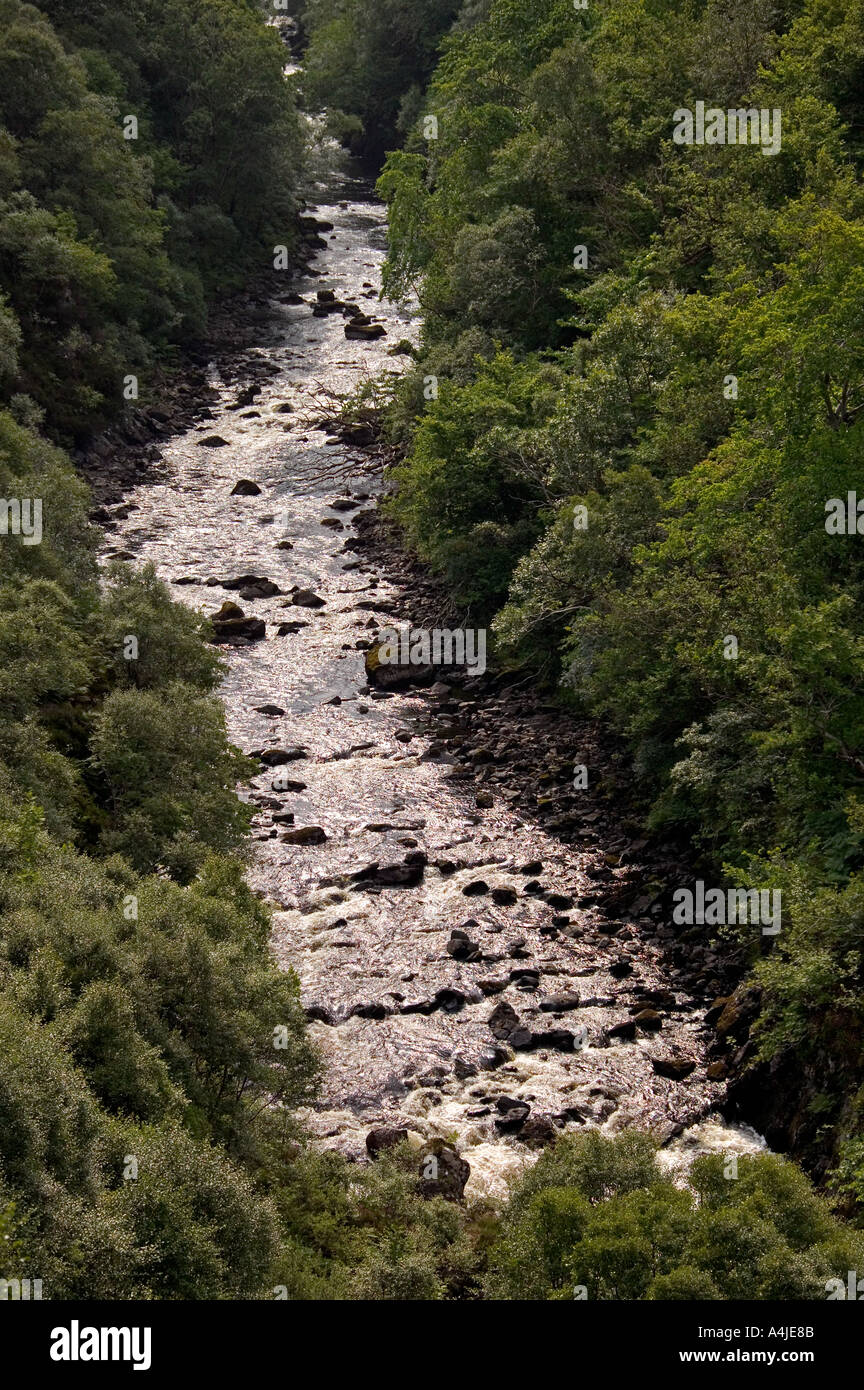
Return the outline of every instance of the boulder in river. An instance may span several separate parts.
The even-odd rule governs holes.
[[[626,977],[633,973],[633,963],[624,957],[620,958],[609,967],[609,973],[615,978],[621,979]]]
[[[333,230],[333,223],[316,217],[310,214],[300,215],[297,220],[302,232],[316,234],[321,231],[329,231]]]
[[[281,842],[299,845],[317,845],[325,842],[328,837],[323,828],[319,826],[306,826],[290,830],[280,836]]]
[[[291,597],[291,605],[298,606],[312,609],[316,609],[324,606],[326,601],[309,589],[304,588],[300,588],[295,590]]]
[[[483,896],[489,892],[489,886],[482,880],[475,880],[466,885],[462,891],[464,896]]]
[[[651,1057],[652,1065],[655,1074],[674,1081],[682,1081],[693,1072],[696,1066],[696,1061],[689,1057],[668,1055]]]
[[[433,667],[413,664],[400,664],[389,659],[393,644],[375,641],[366,651],[364,661],[366,676],[369,683],[383,690],[389,690],[413,684],[425,684],[433,680],[435,672]]]
[[[379,1001],[363,1001],[356,1004],[349,1009],[346,1018],[356,1017],[367,1020],[380,1021],[388,1017],[393,1012],[392,1008]]]
[[[233,404],[228,407],[229,410],[236,411],[242,409],[251,405],[261,393],[263,387],[259,384],[253,383],[241,391]]]
[[[396,1147],[400,1144],[408,1140],[408,1128],[393,1126],[382,1126],[372,1130],[367,1134],[365,1143],[367,1152],[372,1159],[376,1159],[380,1153]]]
[[[544,895],[547,903],[552,907],[558,911],[567,911],[573,908],[574,904],[574,898],[569,895],[553,892],[548,892]]]
[[[548,996],[540,1001],[539,1007],[541,1011],[553,1013],[571,1011],[579,1007],[580,997],[577,992],[565,992]]]
[[[464,1007],[467,1001],[467,997],[461,990],[444,987],[435,992],[435,1005],[446,1013],[457,1013]]]
[[[520,990],[524,992],[532,992],[538,989],[540,982],[540,970],[536,968],[524,968],[511,969],[510,976],[510,981]],[[512,957],[514,948],[511,947],[508,953]]]
[[[480,1068],[487,1071],[495,1070],[511,1060],[511,1055],[507,1048],[499,1044],[495,1044],[484,1050],[478,1059]]]
[[[634,1021],[638,1027],[647,1032],[657,1032],[661,1030],[663,1021],[661,1014],[655,1010],[651,1009],[643,1009],[634,1016]]]
[[[484,977],[476,981],[478,987],[485,996],[493,996],[503,992],[507,987],[509,982],[507,979],[492,977]]]
[[[533,1033],[532,1038],[533,1046],[540,1048],[547,1048],[564,1052],[572,1052],[575,1048],[574,1034],[566,1029],[551,1029],[544,1033]],[[511,1045],[513,1045],[511,1034]]]
[[[282,592],[278,586],[270,580],[262,579],[241,588],[239,592],[240,599],[247,601],[277,596]]]
[[[248,756],[259,759],[266,767],[273,767],[283,765],[292,762],[306,759],[308,755],[307,749],[298,745],[285,749],[276,748],[252,751]]]
[[[493,1011],[488,1020],[488,1025],[494,1037],[500,1041],[506,1041],[509,1037],[520,1024],[520,1019],[513,1006],[506,1001],[502,1001]]]
[[[451,1201],[461,1201],[471,1171],[470,1166],[451,1145],[441,1138],[435,1138],[425,1144],[420,1156],[419,1173],[421,1195],[425,1198],[442,1197]]]
[[[198,441],[198,447],[213,448],[228,447],[228,441],[218,435],[213,434]]]
[[[381,865],[376,862],[369,865],[352,876],[357,889],[361,890],[376,887],[414,887],[422,882],[427,861],[426,856],[422,851],[415,851],[406,856],[401,863]]]
[[[364,323],[354,318],[346,324],[344,330],[347,339],[366,340],[372,340],[379,339],[387,335],[387,331],[382,324],[372,323]]]
[[[403,1003],[400,1010],[403,1015],[420,1014],[426,1016],[430,1015],[436,1011],[437,1005],[436,1000],[427,998]]]
[[[530,1148],[539,1149],[544,1148],[554,1143],[558,1136],[558,1131],[553,1120],[547,1115],[531,1115],[517,1132],[520,1142],[527,1144]]]
[[[481,955],[481,950],[478,943],[470,939],[468,932],[461,928],[452,929],[450,938],[446,945],[446,952],[452,959],[466,961],[477,961]]]
[[[266,627],[262,620],[246,616],[241,608],[231,602],[226,602],[217,613],[211,618],[212,636],[210,640],[214,643],[243,643],[265,639]]]
[[[505,1096],[498,1099],[496,1106],[499,1112],[499,1117],[495,1122],[496,1129],[502,1133],[512,1133],[520,1130],[530,1115],[531,1107],[529,1103],[513,1099]]]
[[[607,1039],[620,1039],[626,1041],[634,1041],[636,1037],[636,1025],[634,1021],[630,1020],[613,1025],[606,1030],[606,1035]]]
[[[269,582],[266,577],[253,574],[246,574],[219,581],[220,587],[228,591],[239,591],[253,585],[263,584]]]
[[[314,1003],[307,1006],[304,1011],[307,1020],[320,1022],[330,1026],[335,1026],[336,1019],[332,1011],[325,1006]]]
[[[254,481],[246,479],[242,479],[237,482],[232,490],[231,496],[256,496],[261,494],[262,490]]]

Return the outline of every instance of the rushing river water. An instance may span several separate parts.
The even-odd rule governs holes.
[[[370,1129],[393,1124],[422,1139],[438,1136],[455,1141],[472,1168],[467,1190],[503,1197],[507,1178],[537,1153],[507,1127],[498,1100],[522,1102],[560,1128],[648,1126],[672,1141],[668,1162],[674,1169],[704,1148],[744,1151],[762,1147],[757,1135],[710,1117],[723,1089],[705,1077],[703,1008],[674,989],[661,1008],[662,1031],[609,1042],[606,1030],[630,1019],[635,998],[669,988],[657,950],[626,930],[612,941],[586,927],[578,936],[547,934],[554,908],[527,887],[531,878],[571,899],[589,890],[584,855],[536,828],[517,805],[478,811],[472,795],[448,778],[448,759],[424,756],[429,741],[416,729],[429,695],[369,691],[360,643],[385,624],[395,595],[388,583],[360,568],[350,548],[352,508],[375,505],[368,474],[350,476],[351,450],[307,422],[320,414],[320,387],[341,393],[405,360],[387,351],[418,328],[408,311],[376,301],[385,249],[384,211],[352,169],[344,168],[320,188],[316,215],[334,224],[309,276],[298,285],[303,304],[275,301],[262,347],[246,355],[249,370],[264,357],[272,372],[254,403],[237,410],[238,382],[213,377],[219,399],[206,423],[164,446],[165,479],[131,493],[109,551],[152,562],[180,598],[209,615],[239,596],[214,584],[243,574],[268,577],[282,593],[240,602],[245,613],[266,621],[266,640],[225,650],[230,668],[222,691],[231,739],[246,751],[300,748],[306,755],[258,776],[249,794],[257,808],[252,882],[275,906],[272,950],[281,966],[295,969],[327,1067],[322,1095],[305,1119],[321,1144],[362,1158]],[[311,306],[322,288],[362,306],[385,325],[388,335],[374,342],[347,341],[341,314],[313,317]],[[364,888],[349,877],[373,862],[395,863],[417,849],[429,856],[422,883],[406,887]],[[506,1000],[528,1030],[552,1036],[554,1045],[497,1055],[488,1016]],[[454,960],[445,949],[452,930],[467,922],[481,959]],[[681,1081],[656,1074],[652,1057],[690,1055],[697,1067]],[[320,826],[328,838],[317,844],[287,843],[285,832]],[[291,589],[312,589],[324,602],[317,609],[291,605]],[[563,1029],[587,1040],[574,1051],[558,1050]],[[231,496],[239,478],[256,482],[260,495]],[[480,878],[491,892],[467,897],[463,889]],[[341,462],[350,472],[340,482],[327,481]],[[621,979],[621,959],[634,961],[631,976]],[[519,871],[533,860],[543,865],[530,876]],[[212,434],[228,447],[201,447]]]

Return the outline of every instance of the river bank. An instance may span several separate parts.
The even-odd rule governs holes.
[[[297,303],[296,282],[303,276],[315,275],[311,261],[325,243],[311,218],[307,217],[298,221],[291,261],[284,271],[272,269],[255,277],[210,309],[205,336],[178,349],[176,363],[157,372],[147,388],[148,402],[128,406],[119,419],[84,446],[70,451],[70,456],[90,488],[93,504],[92,520],[106,529],[113,529],[114,519],[107,510],[122,503],[131,489],[161,476],[163,442],[212,418],[220,396],[211,381],[215,369],[224,383],[236,382],[240,390],[235,408],[251,405],[264,381],[272,374],[268,363],[254,352],[276,331],[278,315],[273,306]]]

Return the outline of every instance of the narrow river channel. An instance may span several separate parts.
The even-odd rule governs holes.
[[[374,504],[379,484],[343,444],[331,442],[321,419],[321,390],[341,393],[406,361],[389,350],[419,330],[408,311],[378,299],[386,235],[385,213],[357,171],[344,161],[317,190],[316,218],[332,225],[308,275],[275,301],[259,347],[245,355],[250,381],[266,362],[263,389],[238,409],[244,379],[212,377],[219,396],[209,419],[165,444],[163,478],[129,494],[108,551],[153,564],[179,598],[212,617],[228,601],[265,624],[266,639],[224,649],[230,668],[222,690],[231,738],[241,749],[269,754],[270,765],[246,793],[256,806],[251,883],[275,906],[272,948],[280,965],[296,970],[326,1072],[322,1095],[306,1119],[319,1144],[365,1160],[367,1134],[382,1125],[404,1129],[419,1142],[438,1136],[455,1143],[471,1169],[467,1191],[503,1198],[507,1180],[557,1132],[589,1125],[651,1127],[671,1143],[670,1164],[706,1147],[741,1152],[762,1146],[756,1135],[713,1116],[723,1086],[706,1078],[704,1009],[666,979],[658,948],[626,928],[613,939],[593,931],[574,903],[590,889],[586,855],[538,829],[516,803],[477,809],[474,796],[450,778],[452,758],[426,754],[430,741],[418,727],[431,696],[422,690],[387,694],[367,686],[363,646],[388,621],[395,594],[389,582],[363,568],[351,546],[353,517]],[[387,330],[377,341],[348,340],[342,313],[313,314],[319,291],[360,306]],[[398,865],[422,854],[427,864],[393,887],[351,877],[371,864]],[[533,1040],[523,1051],[502,1046],[488,1020],[506,1004]],[[609,1038],[645,999],[655,1003],[661,1030]],[[251,575],[279,589],[268,597],[246,597],[224,583]],[[654,1058],[693,1057],[696,1067],[680,1080],[657,1073]],[[464,928],[471,945],[468,959],[447,951],[452,931]],[[231,495],[239,480],[255,483],[259,493]],[[306,589],[322,601],[314,607],[295,601]],[[549,932],[553,916],[575,928]]]

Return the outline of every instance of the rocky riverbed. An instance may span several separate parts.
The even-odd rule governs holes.
[[[679,942],[669,924],[664,894],[681,871],[672,852],[648,862],[637,828],[615,819],[614,788],[623,771],[588,731],[500,677],[461,678],[442,670],[424,684],[382,688],[367,676],[365,654],[382,628],[400,619],[429,627],[440,610],[435,588],[393,548],[373,515],[383,481],[368,459],[331,431],[321,403],[405,362],[391,350],[417,334],[412,312],[377,299],[385,247],[384,211],[350,167],[329,178],[307,230],[315,260],[256,311],[257,342],[210,366],[175,435],[169,412],[151,471],[117,504],[108,490],[100,498],[109,532],[106,553],[153,564],[184,601],[212,617],[230,667],[222,690],[232,740],[258,757],[261,772],[247,793],[256,807],[251,882],[274,905],[273,950],[280,964],[297,972],[312,1031],[327,1063],[322,1094],[305,1119],[320,1143],[358,1159],[404,1132],[417,1146],[436,1138],[459,1150],[468,1191],[502,1198],[508,1178],[560,1132],[589,1125],[649,1127],[684,1155],[706,1148],[756,1149],[759,1138],[714,1116],[724,1097],[725,1064],[710,1053],[718,1004],[731,988],[722,961],[704,941]],[[591,766],[589,793],[572,788],[575,761]]]

